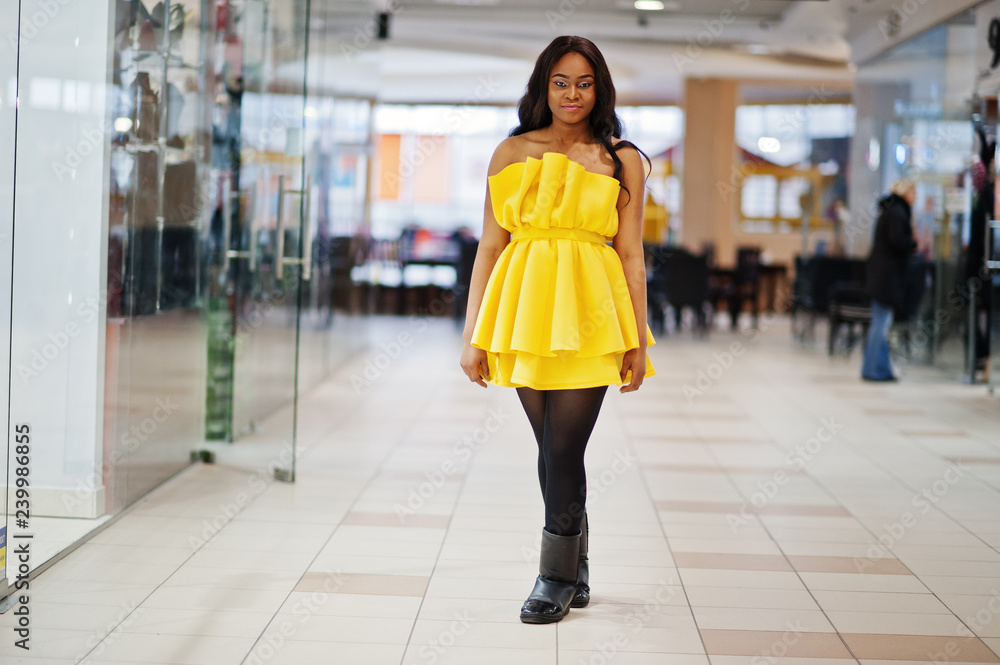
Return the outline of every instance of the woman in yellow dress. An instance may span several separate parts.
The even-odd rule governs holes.
[[[619,385],[622,393],[635,391],[653,371],[645,351],[652,342],[646,323],[645,270],[641,240],[645,174],[638,147],[620,138],[622,125],[615,112],[615,91],[605,59],[595,45],[584,37],[558,36],[539,56],[519,107],[519,126],[497,147],[489,167],[483,231],[471,280],[461,365],[471,382],[515,387],[539,446],[538,472],[545,508],[539,576],[520,613],[525,623],[559,622],[572,607],[585,607],[590,598],[587,544],[585,450],[608,386]]]

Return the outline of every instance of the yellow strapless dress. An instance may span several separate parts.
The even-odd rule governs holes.
[[[561,153],[547,152],[539,159],[528,157],[525,162],[513,163],[488,179],[495,218],[511,235],[511,241],[499,257],[488,282],[471,342],[488,353],[491,383],[502,386],[546,390],[621,385],[620,372],[624,352],[639,346],[636,320],[622,265],[616,252],[606,243],[617,234],[619,183],[613,177],[591,172]],[[656,375],[647,355],[646,377]],[[648,345],[655,343],[647,327]]]

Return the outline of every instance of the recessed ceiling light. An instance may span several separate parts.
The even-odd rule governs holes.
[[[665,9],[664,3],[660,0],[635,0],[634,4],[634,8],[638,10],[653,11],[659,11]]]
[[[768,46],[761,44],[747,44],[745,47],[746,51],[751,54],[767,54],[770,52],[770,48]]]

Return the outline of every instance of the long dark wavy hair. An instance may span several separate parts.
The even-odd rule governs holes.
[[[609,153],[615,164],[613,177],[618,180],[624,190],[631,196],[622,181],[623,164],[616,152],[624,147],[633,147],[649,162],[648,156],[630,141],[621,140],[614,146],[611,138],[621,138],[622,130],[621,122],[615,111],[616,103],[616,93],[606,61],[597,46],[591,40],[577,36],[560,36],[553,40],[538,57],[522,98],[518,106],[519,125],[510,131],[509,136],[515,136],[552,125],[552,114],[548,102],[549,77],[555,64],[568,53],[578,53],[588,61],[594,71],[595,103],[588,120],[593,136]]]

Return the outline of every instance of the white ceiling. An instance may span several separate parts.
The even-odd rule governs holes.
[[[611,68],[621,104],[676,103],[682,98],[684,77],[732,77],[759,82],[753,88],[762,98],[799,96],[816,84],[843,91],[853,80],[849,44],[852,34],[868,29],[888,12],[894,0],[666,0],[670,11],[638,12],[627,0],[313,0],[311,64],[339,74],[329,79],[338,93],[372,96],[388,102],[513,103],[520,97],[537,55],[552,38],[566,33],[590,37],[601,49]],[[383,41],[371,39],[377,11],[391,8],[390,39]],[[789,85],[788,95],[772,90]]]

